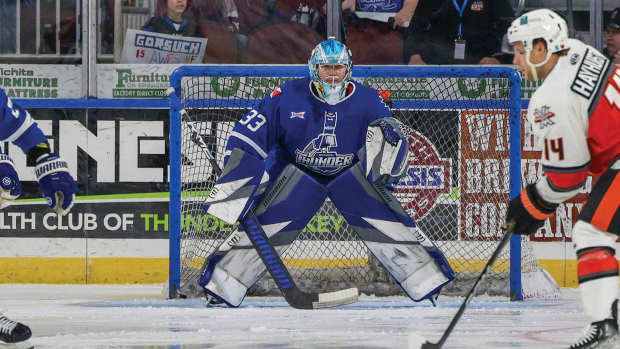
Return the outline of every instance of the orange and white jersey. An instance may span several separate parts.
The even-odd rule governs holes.
[[[574,39],[569,39],[568,43],[570,48],[567,55],[560,57],[557,63],[530,101],[527,114],[527,119],[539,141],[543,142],[542,163],[544,176],[537,181],[537,189],[543,199],[549,202],[560,203],[574,196],[585,181],[590,172],[597,174],[603,172],[613,160],[620,157],[620,67],[616,67],[601,53],[594,48]]]

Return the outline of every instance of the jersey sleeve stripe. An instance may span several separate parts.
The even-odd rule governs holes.
[[[588,172],[587,170],[582,170],[581,172],[571,173],[563,173],[549,172],[545,171],[549,185],[550,185],[551,189],[557,192],[566,192],[575,190],[579,188],[584,183],[587,178]]]
[[[528,213],[538,220],[543,220],[551,216],[553,214],[547,214],[539,210],[534,203],[532,203],[528,195],[526,190],[524,189],[521,193],[521,199],[524,207]]]
[[[547,173],[569,174],[570,173],[578,173],[588,169],[590,165],[590,164],[589,160],[588,162],[584,164],[579,166],[569,167],[555,167],[547,165],[543,165],[543,171]]]
[[[252,140],[246,136],[240,133],[234,131],[230,133],[230,137],[235,137],[243,141],[254,149],[263,159],[267,159],[267,153],[257,144]]]
[[[24,133],[34,124],[34,120],[31,118],[29,114],[26,114],[26,117],[25,117],[23,122],[18,129],[5,139],[3,141],[13,142],[17,139]]]
[[[587,178],[587,177],[580,183],[568,188],[564,188],[558,187],[554,185],[550,178],[547,175],[547,180],[546,180],[549,186],[553,191],[558,192],[568,192],[577,190],[581,188],[584,184]]]

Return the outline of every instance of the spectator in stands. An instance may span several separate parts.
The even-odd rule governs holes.
[[[197,18],[200,20],[205,20],[225,25],[229,31],[234,33],[239,32],[240,27],[239,20],[239,15],[236,4],[233,0],[198,0],[195,4],[197,11]]]
[[[616,64],[620,64],[620,7],[614,9],[610,14],[606,28],[606,42],[607,46],[603,51],[604,54]]]
[[[419,0],[402,0],[394,2],[386,1],[380,2],[369,0],[343,0],[342,5],[342,10],[344,11],[359,12],[356,16],[384,22],[387,22],[389,17],[394,18],[393,27],[408,27]],[[382,16],[380,15],[385,13],[388,17]]]
[[[507,0],[443,0],[437,1],[421,0],[413,16],[408,35],[405,48],[405,56],[410,65],[431,64],[501,64],[499,57],[503,36],[514,17],[514,11]]]
[[[194,37],[200,37],[195,20],[188,9],[191,8],[191,0],[158,0],[155,12],[155,16],[150,19],[141,29],[143,30],[167,34]]]
[[[288,2],[298,6],[286,15],[293,22],[302,24],[307,26],[316,32],[322,37],[327,35],[326,28],[326,20],[324,11],[321,10],[322,5],[315,0],[298,0],[300,1]]]
[[[343,0],[342,5],[344,30],[343,37],[350,48],[357,63],[362,64],[404,64],[403,44],[407,34],[407,29],[418,4],[419,0]],[[374,45],[368,45],[370,41]]]

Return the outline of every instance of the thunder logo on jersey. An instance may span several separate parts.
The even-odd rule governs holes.
[[[352,165],[354,154],[339,154],[333,150],[338,144],[336,135],[337,117],[337,112],[326,112],[324,118],[324,125],[323,130],[318,136],[314,138],[304,147],[303,151],[296,149],[296,163],[311,169],[316,172],[325,175],[330,175],[338,172],[347,167]]]

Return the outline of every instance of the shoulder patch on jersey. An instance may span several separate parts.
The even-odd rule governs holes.
[[[536,123],[540,124],[540,128],[542,129],[548,126],[554,125],[555,123],[551,118],[555,117],[555,113],[552,112],[550,107],[548,105],[544,105],[539,108],[536,108],[533,113],[534,119],[534,123]]]
[[[600,84],[601,79],[610,61],[605,57],[592,50],[587,49],[582,60],[571,86],[571,90],[589,100],[594,94]]]
[[[383,100],[388,100],[391,96],[391,95],[390,91],[386,90],[378,90],[378,94],[382,97]]]
[[[390,91],[386,90],[379,90],[377,91],[380,97],[381,102],[389,109],[391,109],[392,105],[391,95]]]
[[[270,94],[270,98],[272,98],[272,99],[277,96],[281,94],[282,92],[281,88],[279,87],[277,88]]]

